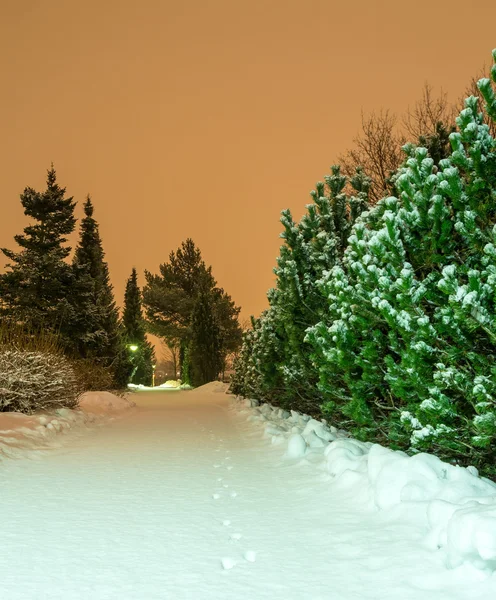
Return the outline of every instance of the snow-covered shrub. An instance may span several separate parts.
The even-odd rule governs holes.
[[[331,409],[348,421],[345,426],[361,439],[388,439],[399,447],[432,451],[455,460],[489,467],[496,457],[496,221],[496,144],[479,112],[476,97],[468,98],[457,122],[459,131],[450,135],[452,154],[436,166],[425,148],[405,147],[407,161],[395,176],[398,197],[383,198],[371,212],[358,220],[352,231],[342,264],[334,267],[321,281],[322,292],[327,298],[327,311],[321,322],[310,331],[308,338],[314,349],[314,359],[320,370],[320,386],[332,399]],[[489,80],[482,80],[479,85],[491,117],[496,116],[496,99]],[[496,82],[496,66],[491,75]]]
[[[0,411],[14,411],[30,414],[36,411],[64,407],[72,408],[77,405],[78,387],[75,372],[68,360],[57,354],[32,350],[25,350],[9,347],[0,349]]]
[[[254,324],[254,329],[246,335],[243,351],[238,359],[234,386],[236,393],[309,411],[320,397],[321,411],[361,440],[371,440],[414,452],[429,451],[456,462],[482,467],[486,473],[496,472],[496,287],[496,142],[479,111],[478,99],[470,97],[457,120],[458,130],[450,135],[451,154],[436,163],[425,148],[405,145],[405,163],[392,178],[398,195],[384,198],[369,211],[364,211],[367,184],[362,181],[355,189],[362,187],[356,198],[346,199],[339,169],[326,179],[329,194],[324,194],[324,184],[320,184],[302,222],[296,224],[288,211],[283,212],[284,241],[276,270],[277,286],[269,292],[270,307]],[[488,116],[496,121],[496,98],[491,81],[485,78],[478,83]],[[319,395],[306,391],[318,384]],[[496,83],[496,64],[490,73]]]
[[[235,364],[236,373],[232,382],[232,390],[236,393],[262,398],[289,408],[294,407],[314,413],[318,412],[324,396],[317,386],[318,372],[310,359],[310,345],[305,341],[306,329],[317,323],[327,305],[316,283],[324,273],[333,266],[342,254],[353,222],[366,206],[370,182],[359,168],[350,183],[354,195],[347,195],[344,191],[348,179],[341,175],[339,166],[333,166],[331,175],[325,177],[325,183],[319,181],[311,195],[313,202],[306,207],[307,211],[298,224],[294,221],[289,210],[282,211],[281,222],[285,230],[280,235],[284,239],[274,272],[277,280],[276,287],[268,292],[269,308],[253,324],[253,330],[245,335],[243,349]]]

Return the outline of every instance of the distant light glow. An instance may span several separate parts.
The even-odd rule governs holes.
[[[132,352],[136,352],[138,349],[138,345],[133,344],[129,346],[129,348]]]

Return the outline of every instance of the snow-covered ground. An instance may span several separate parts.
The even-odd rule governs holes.
[[[463,469],[456,469],[427,456],[413,458],[347,439],[344,434],[307,417],[237,401],[225,394],[223,384],[212,384],[193,391],[138,392],[132,396],[138,407],[112,420],[97,414],[83,426],[53,435],[41,455],[32,450],[14,460],[6,457],[0,461],[0,598],[8,600],[108,600],[222,599],[321,600],[490,600],[496,595],[494,515],[496,486]]]
[[[14,458],[24,456],[34,457],[44,455],[48,449],[61,446],[66,443],[65,436],[59,435],[70,433],[74,436],[84,435],[86,429],[104,425],[128,412],[136,406],[134,402],[127,398],[122,398],[108,392],[86,392],[80,397],[78,410],[63,408],[48,412],[40,412],[32,415],[28,415],[16,412],[0,412],[0,459],[6,457]]]

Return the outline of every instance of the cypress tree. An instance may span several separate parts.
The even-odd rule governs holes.
[[[136,384],[151,385],[153,373],[153,366],[155,359],[154,351],[152,346],[146,338],[145,326],[142,312],[141,297],[141,293],[138,285],[136,268],[133,268],[131,275],[127,281],[124,299],[123,324],[125,332],[126,341],[128,349],[136,347],[135,351],[130,351],[131,360],[133,364],[133,371],[131,375],[130,382]]]
[[[54,331],[62,330],[65,322],[71,318],[71,307],[67,300],[68,291],[72,283],[72,275],[70,267],[64,260],[70,253],[70,248],[66,246],[67,236],[74,230],[75,224],[73,199],[65,197],[66,188],[61,188],[56,181],[56,173],[53,166],[47,171],[47,189],[43,192],[38,192],[28,186],[20,196],[25,215],[32,218],[35,222],[24,229],[24,234],[14,236],[21,249],[20,253],[2,248],[2,252],[10,261],[4,274],[0,275],[0,313],[2,317],[26,325],[30,328],[43,328]]]

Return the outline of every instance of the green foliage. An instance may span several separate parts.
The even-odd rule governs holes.
[[[148,327],[151,332],[167,341],[171,341],[180,346],[180,369],[183,382],[189,383],[195,367],[199,373],[204,368],[199,365],[190,365],[188,361],[200,359],[198,353],[194,353],[190,347],[198,334],[193,321],[194,310],[201,294],[208,294],[215,321],[219,330],[219,349],[221,360],[218,372],[222,370],[227,355],[237,350],[241,342],[241,331],[238,321],[240,308],[236,306],[231,298],[223,289],[218,287],[212,273],[212,268],[206,266],[199,250],[191,239],[187,239],[176,252],[171,252],[168,263],[160,264],[160,273],[155,275],[145,270],[146,284],[143,289],[143,303],[145,307]]]
[[[317,283],[327,271],[340,261],[353,223],[366,207],[370,182],[359,168],[351,181],[352,194],[345,194],[347,178],[341,175],[339,166],[332,166],[330,175],[316,185],[316,190],[310,193],[314,203],[307,205],[307,211],[299,223],[295,223],[289,210],[283,211],[281,219],[284,229],[281,235],[283,242],[274,272],[277,278],[277,287],[268,292],[269,307],[255,323],[253,331],[245,335],[245,346],[249,343],[250,351],[246,356],[252,381],[245,374],[235,376],[233,386],[237,393],[252,395],[281,404],[287,408],[299,407],[310,413],[315,413],[327,396],[324,390],[318,388],[318,371],[310,360],[311,347],[305,339],[307,329],[317,323],[322,316],[327,303]],[[238,370],[242,364],[241,357],[236,363]]]
[[[430,157],[433,159],[435,165],[439,165],[441,160],[448,157],[451,153],[450,139],[449,138],[450,134],[456,131],[456,127],[452,126],[450,129],[442,122],[440,121],[436,123],[435,130],[432,134],[420,136],[419,139],[419,146],[426,148]]]
[[[80,239],[71,266],[66,260],[71,250],[64,244],[75,225],[74,211],[75,203],[65,196],[65,189],[57,185],[55,169],[48,170],[47,189],[43,194],[27,187],[21,196],[25,214],[35,222],[24,229],[24,234],[14,237],[22,251],[16,253],[6,249],[2,250],[10,261],[4,274],[0,275],[0,316],[3,322],[21,325],[24,331],[32,331],[38,337],[40,331],[58,336],[58,345],[71,360],[90,360],[103,369],[110,369],[115,375],[114,386],[121,385],[130,366],[125,364],[129,359],[124,350],[124,342],[107,266],[99,233],[98,225],[93,217],[93,206],[89,197],[84,205],[85,217],[81,222]]]
[[[404,146],[405,162],[392,179],[398,195],[384,198],[370,210],[350,221],[338,219],[352,210],[344,210],[343,184],[337,171],[327,180],[333,223],[324,229],[330,241],[322,252],[325,268],[314,268],[303,231],[307,223],[312,223],[310,239],[322,240],[320,232],[316,234],[314,208],[296,225],[286,211],[283,215],[286,244],[280,251],[277,288],[269,293],[270,307],[245,336],[233,383],[234,392],[266,398],[272,393],[283,400],[289,387],[288,369],[293,377],[294,391],[302,397],[297,406],[304,408],[306,397],[298,388],[294,365],[299,349],[312,348],[305,372],[301,372],[301,389],[318,379],[322,413],[360,439],[373,440],[413,452],[429,451],[462,464],[473,464],[495,473],[496,445],[496,187],[496,143],[474,97],[470,97],[457,120],[458,131],[449,133],[450,148],[446,148],[447,131],[440,128],[425,142],[427,147]],[[496,118],[496,97],[490,79],[478,82],[490,118]],[[306,332],[305,343],[297,342],[301,333],[292,338],[300,323]],[[308,306],[318,314],[310,323]],[[492,67],[492,80],[496,82],[496,67]]]
[[[192,315],[192,335],[190,347],[191,373],[191,383],[195,386],[199,386],[216,379],[222,367],[222,343],[221,330],[215,314],[215,304],[216,298],[208,289],[201,292],[197,298]]]
[[[133,268],[131,275],[127,282],[126,287],[124,301],[123,323],[127,347],[133,346],[137,346],[137,350],[130,352],[130,356],[133,367],[130,383],[141,384],[149,386],[152,384],[153,370],[153,366],[155,362],[155,356],[153,347],[146,338],[145,323],[143,318],[141,300],[141,293],[138,285],[136,269]]]
[[[71,198],[65,198],[65,188],[61,188],[57,182],[53,165],[47,173],[47,189],[43,192],[38,192],[28,186],[20,196],[25,215],[32,219],[33,223],[26,227],[23,234],[14,237],[21,250],[17,252],[2,248],[2,252],[10,260],[5,273],[0,275],[0,318],[17,323],[22,323],[29,327],[43,328],[56,333],[73,313],[68,298],[73,281],[71,268],[64,260],[69,254],[70,248],[65,245],[68,236],[75,228],[74,208],[75,204]]]
[[[69,350],[76,356],[92,360],[100,366],[111,369],[115,377],[114,384],[119,387],[127,384],[124,374],[130,370],[130,366],[125,364],[129,359],[124,349],[126,341],[115,301],[98,225],[94,217],[94,208],[89,195],[84,206],[85,216],[80,225],[80,239],[75,251],[72,265],[74,284],[70,298],[73,316],[65,322],[63,330]]]
[[[396,446],[417,451],[434,451],[444,457],[480,465],[493,463],[496,437],[496,384],[494,364],[496,348],[496,253],[495,249],[496,145],[478,110],[477,99],[471,97],[457,120],[459,131],[450,134],[451,153],[437,165],[426,148],[404,147],[408,159],[395,178],[398,196],[386,198],[355,224],[342,264],[334,268],[319,284],[329,303],[325,318],[308,332],[314,350],[313,359],[320,372],[320,387],[329,393],[348,428],[356,435],[371,439],[390,438]],[[488,87],[482,85],[488,104],[493,101]]]

